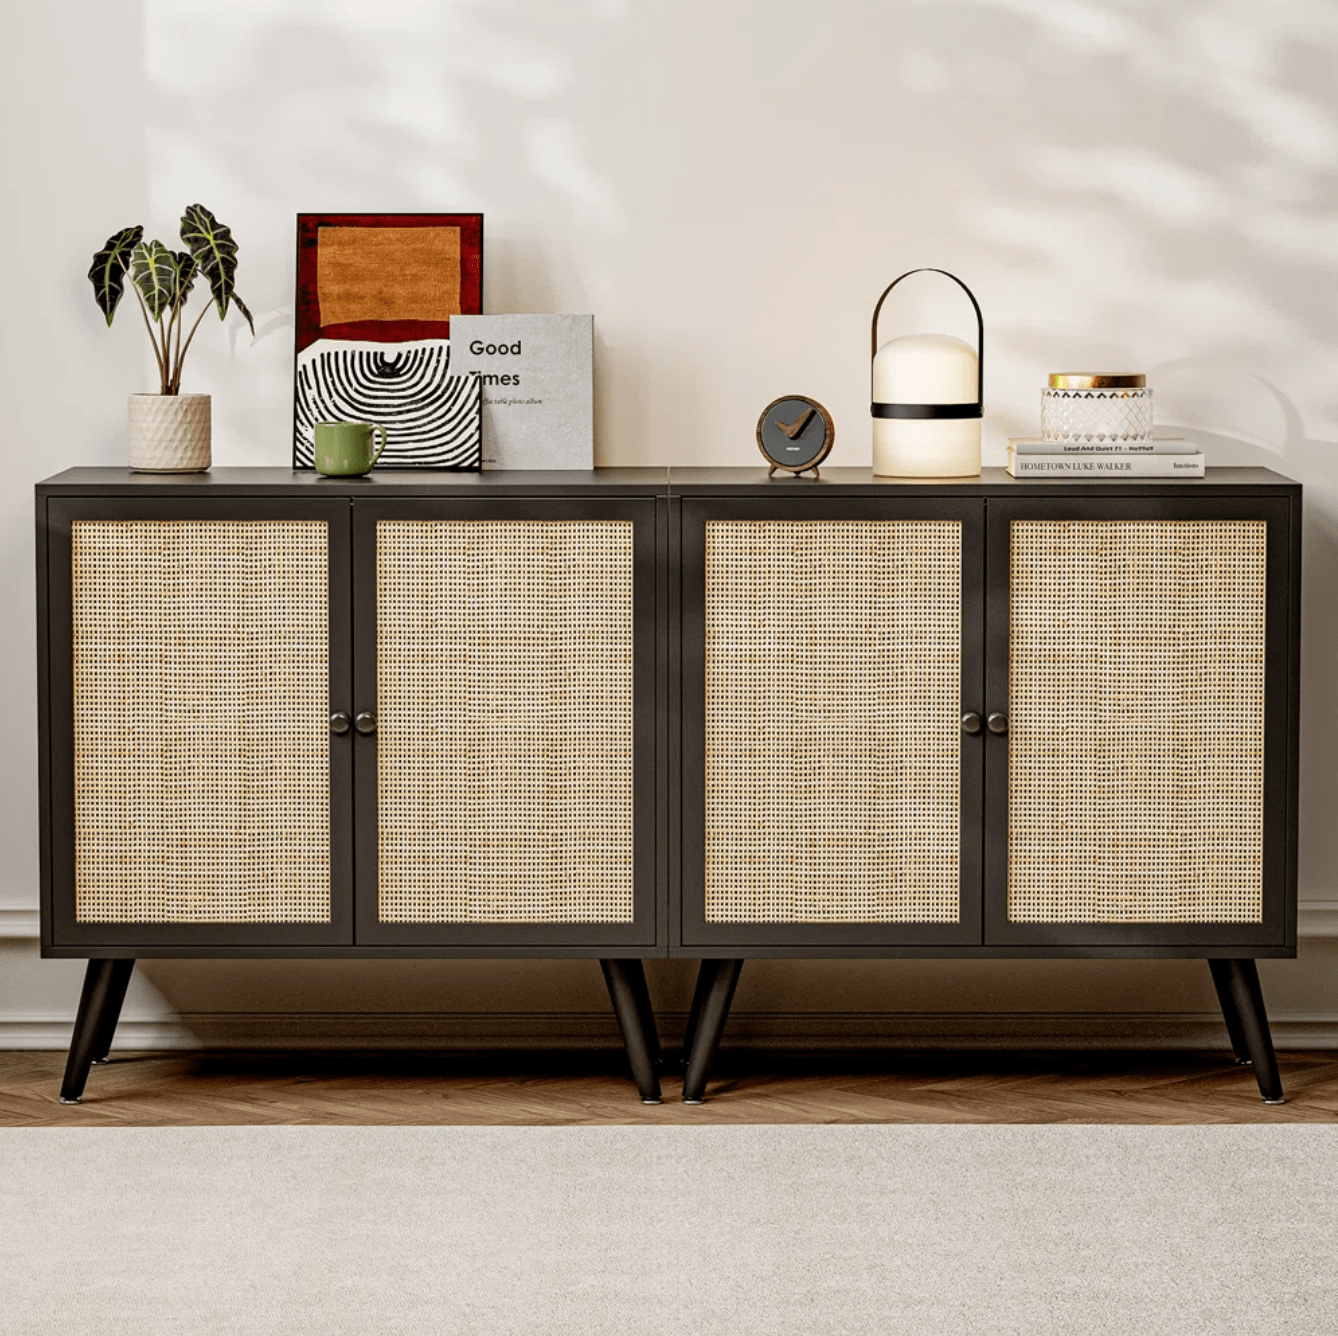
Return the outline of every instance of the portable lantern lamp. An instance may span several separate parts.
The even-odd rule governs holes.
[[[983,412],[983,316],[971,289],[949,272],[926,267],[903,274],[886,288],[873,311],[871,346],[872,362],[873,474],[891,477],[954,477],[979,475],[981,467],[981,423]],[[978,348],[944,334],[911,334],[878,345],[878,321],[884,302],[895,287],[910,275],[922,272],[940,273],[956,282],[970,299],[978,322]]]

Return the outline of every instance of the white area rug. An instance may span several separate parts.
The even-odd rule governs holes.
[[[94,1330],[104,1336],[190,1333],[305,1336],[440,1333],[650,1333],[984,1333],[988,1334],[1338,1332],[1338,1131],[1326,1127],[710,1126],[699,1128],[422,1128],[272,1127],[0,1130],[0,1331],[33,1336]]]

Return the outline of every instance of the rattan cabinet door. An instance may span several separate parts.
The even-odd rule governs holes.
[[[656,947],[657,787],[657,506],[652,498],[355,502],[356,710],[376,716],[375,731],[358,736],[356,752],[359,822],[357,941],[506,953],[650,951]]]
[[[45,827],[48,944],[55,947],[127,947],[149,954],[166,949],[351,944],[351,742],[331,733],[331,712],[350,707],[349,503],[219,499],[203,500],[49,500],[46,504],[48,708],[42,712],[49,758]]]
[[[963,713],[981,710],[983,502],[976,500],[688,500],[682,503],[682,797],[681,948],[842,953],[872,952],[892,946],[980,943],[981,737],[963,731]]]
[[[987,942],[994,944],[1238,946],[1285,946],[1292,871],[1288,854],[1293,581],[1289,502],[1246,497],[1236,500],[990,501],[988,708],[1008,715],[1008,732],[987,738]]]

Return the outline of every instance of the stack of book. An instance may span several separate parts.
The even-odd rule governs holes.
[[[1033,438],[1013,438],[1009,440],[1007,471],[1012,477],[1040,477],[1101,480],[1124,477],[1203,478],[1205,470],[1205,456],[1196,443],[1181,438],[1161,438],[1130,441],[1052,441]]]

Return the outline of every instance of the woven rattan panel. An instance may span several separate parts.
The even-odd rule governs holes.
[[[851,521],[720,521],[706,525],[706,921],[716,923],[951,923],[959,921],[961,600],[961,526],[955,522]]]
[[[378,914],[383,923],[629,924],[633,918],[633,529],[631,521],[382,521],[377,526],[379,837]]]
[[[1188,924],[1261,922],[1265,631],[1265,522],[1027,521],[1011,524],[1011,634],[1008,918],[1019,923]]]
[[[316,522],[136,521],[74,522],[72,532],[76,919],[92,923],[313,923],[330,921],[327,526]]]

